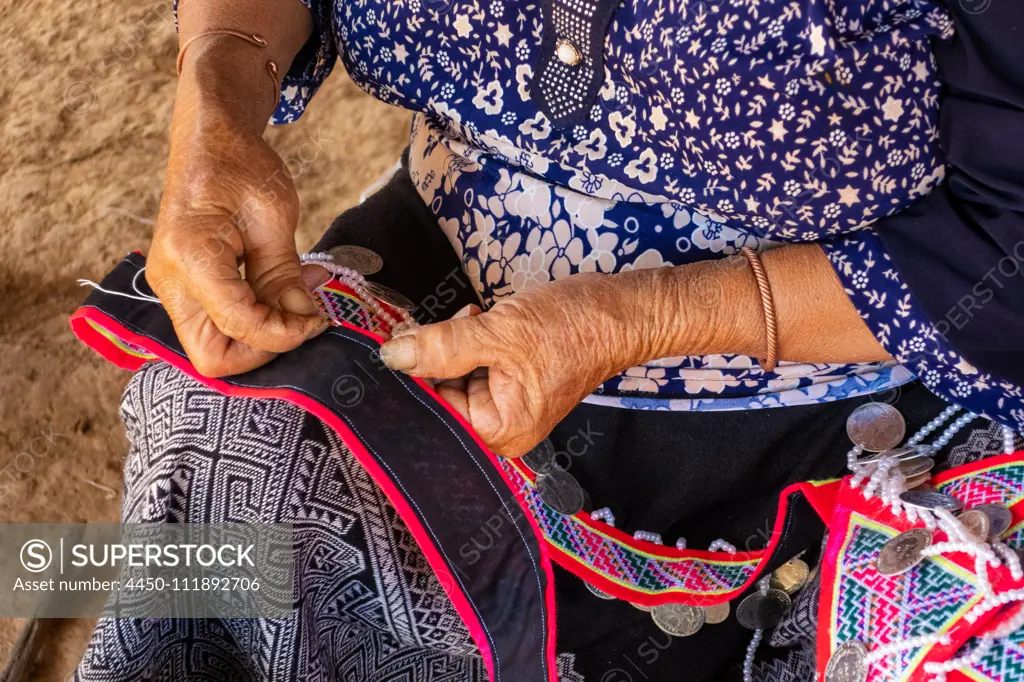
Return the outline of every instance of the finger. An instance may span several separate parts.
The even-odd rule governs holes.
[[[470,421],[469,407],[466,392],[466,379],[462,377],[458,378],[441,381],[437,383],[435,389],[440,396],[457,412],[468,422]]]
[[[331,272],[321,266],[313,264],[302,265],[302,277],[305,285],[308,291],[312,292],[327,283],[332,277]]]
[[[257,301],[287,313],[302,316],[316,315],[317,308],[304,279],[300,259],[294,246],[289,239],[283,243],[278,240],[262,243],[247,243],[245,250],[245,278],[255,294]]]
[[[198,224],[198,230],[177,238],[178,242],[166,247],[169,253],[161,253],[154,270],[147,269],[147,279],[165,269],[169,259],[175,272],[180,273],[186,294],[196,301],[223,334],[259,350],[275,353],[291,350],[326,328],[328,322],[316,315],[302,315],[286,312],[259,301],[249,283],[242,279],[237,267],[237,260],[242,254],[240,241],[231,238],[238,234],[208,225]],[[308,300],[308,294],[303,290],[302,295]]]
[[[445,379],[456,378],[468,374],[473,370],[496,361],[497,357],[490,334],[480,322],[480,315],[450,320],[422,327],[405,332],[384,344],[380,351],[381,358],[389,368],[414,375]]]
[[[481,308],[475,304],[467,304],[453,315],[451,319],[459,319],[465,317],[470,317],[478,315],[483,312]]]
[[[217,377],[242,373],[265,364],[274,358],[276,354],[252,348],[223,334],[195,298],[183,293],[180,283],[170,278],[162,278],[153,288],[162,301],[175,329],[178,338],[195,369],[204,376]]]

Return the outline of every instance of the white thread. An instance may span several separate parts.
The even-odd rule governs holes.
[[[141,292],[138,288],[137,278],[145,271],[145,266],[136,272],[132,279],[132,288],[139,295],[135,295],[106,289],[97,283],[87,279],[80,279],[76,282],[81,286],[89,286],[97,290],[107,294],[145,302],[161,304],[160,299]]]

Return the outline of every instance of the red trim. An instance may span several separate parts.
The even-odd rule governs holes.
[[[740,563],[752,559],[760,559],[759,564],[748,580],[739,588],[713,596],[675,591],[668,591],[653,595],[632,590],[610,580],[602,573],[581,563],[563,549],[553,544],[545,543],[556,551],[551,556],[555,562],[584,581],[621,600],[651,607],[671,603],[681,603],[708,606],[733,600],[754,584],[763,572],[766,558],[772,555],[782,536],[791,494],[799,492],[810,500],[814,497],[834,498],[838,493],[840,481],[834,481],[822,485],[800,482],[789,485],[780,494],[780,501],[772,533],[766,548],[755,552],[738,552],[734,554],[701,550],[680,550],[644,541],[639,541],[624,533],[605,524],[598,525],[588,514],[581,513],[576,517],[589,526],[618,540],[630,540],[622,543],[644,553],[664,556],[667,560],[680,559],[690,559]],[[827,488],[825,495],[819,495],[817,488]],[[827,527],[831,519],[830,515],[822,518]],[[821,513],[812,501],[812,507]]]
[[[218,379],[203,376],[185,359],[160,344],[127,329],[115,319],[92,307],[78,308],[70,319],[72,330],[86,344],[119,367],[136,370],[143,362],[120,349],[89,325],[90,321],[110,331],[122,339],[144,348],[201,383],[225,395],[262,398],[278,398],[294,404],[318,417],[336,431],[394,506],[409,528],[481,652],[491,680],[495,680],[492,652],[482,625],[462,591],[456,588],[445,562],[408,502],[349,427],[329,410],[301,393],[285,389],[257,389],[234,386]],[[526,512],[537,539],[541,555],[538,561],[547,578],[545,600],[547,608],[548,649],[546,656],[550,682],[557,682],[554,579],[546,542],[532,515]],[[487,454],[497,470],[501,471],[497,459],[456,411],[420,378],[416,382],[459,422]],[[381,343],[383,339],[377,335],[347,323],[341,323],[344,327]],[[524,501],[517,490],[512,491],[518,503],[525,506]],[[502,472],[502,480],[508,481]]]
[[[640,552],[662,558],[669,561],[680,559],[702,559],[719,562],[730,562],[741,563],[771,555],[777,540],[773,541],[763,550],[738,552],[734,554],[694,549],[679,550],[672,546],[661,545],[637,539],[621,530],[600,521],[595,521],[589,513],[582,511],[572,516],[583,525],[594,531],[612,538],[619,544]],[[786,508],[785,496],[798,490],[803,492],[809,503],[827,526],[829,523],[841,480],[837,480],[820,483],[804,482],[793,483],[780,493],[780,502],[773,538],[780,532],[778,526]],[[536,474],[523,465],[519,459],[509,461],[521,476],[536,485]],[[556,558],[556,560],[561,566],[563,562]],[[578,575],[577,571],[570,571]]]
[[[851,489],[844,478],[838,493],[835,512],[829,528],[829,541],[821,561],[821,591],[817,640],[818,670],[821,677],[831,655],[832,612],[836,597],[834,587],[841,561],[840,550],[847,542],[850,517],[854,512],[899,534],[913,528],[925,527],[923,522],[910,523],[904,516],[897,516],[878,498],[865,499],[861,489]],[[931,677],[923,672],[923,662],[950,660],[968,639],[978,633],[999,611],[994,608],[972,624],[962,618],[954,623],[947,633],[952,640],[949,645],[938,644],[933,646],[922,662],[907,678],[912,682],[922,682]],[[936,476],[930,483],[957,478],[977,470],[1021,460],[1024,451],[1013,455],[992,457],[981,461],[982,466],[965,465]],[[988,569],[991,583],[996,593],[1019,587],[1024,583],[1013,580],[1006,567],[996,570]],[[974,562],[972,556],[957,552],[943,554],[943,559],[958,566],[967,573],[974,574]],[[936,529],[936,542],[947,540],[945,534]]]

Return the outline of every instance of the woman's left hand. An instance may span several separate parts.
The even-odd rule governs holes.
[[[472,305],[452,319],[403,332],[381,347],[381,357],[390,368],[419,376],[440,379],[436,390],[466,419],[494,452],[513,457],[522,455],[548,435],[556,424],[605,379],[641,360],[644,336],[637,290],[629,276],[589,274],[575,275],[502,299],[487,313]]]

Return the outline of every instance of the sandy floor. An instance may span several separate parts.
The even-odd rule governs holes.
[[[0,0],[0,269],[0,483],[9,485],[10,493],[0,501],[0,521],[104,521],[117,520],[122,460],[127,445],[117,415],[117,402],[128,377],[79,344],[68,329],[66,319],[86,293],[74,283],[80,277],[98,280],[130,250],[147,246],[163,183],[168,126],[174,91],[175,36],[169,1],[97,0],[76,3],[59,0]],[[336,71],[301,122],[269,132],[268,137],[284,157],[294,154],[310,137],[323,139],[326,150],[304,165],[296,180],[303,203],[298,245],[308,247],[339,211],[355,203],[361,190],[394,162],[404,145],[410,115],[372,100]],[[92,624],[86,621],[53,621],[33,680],[66,680],[85,647]],[[23,622],[0,619],[0,668]],[[17,482],[9,481],[4,468],[18,475]]]

